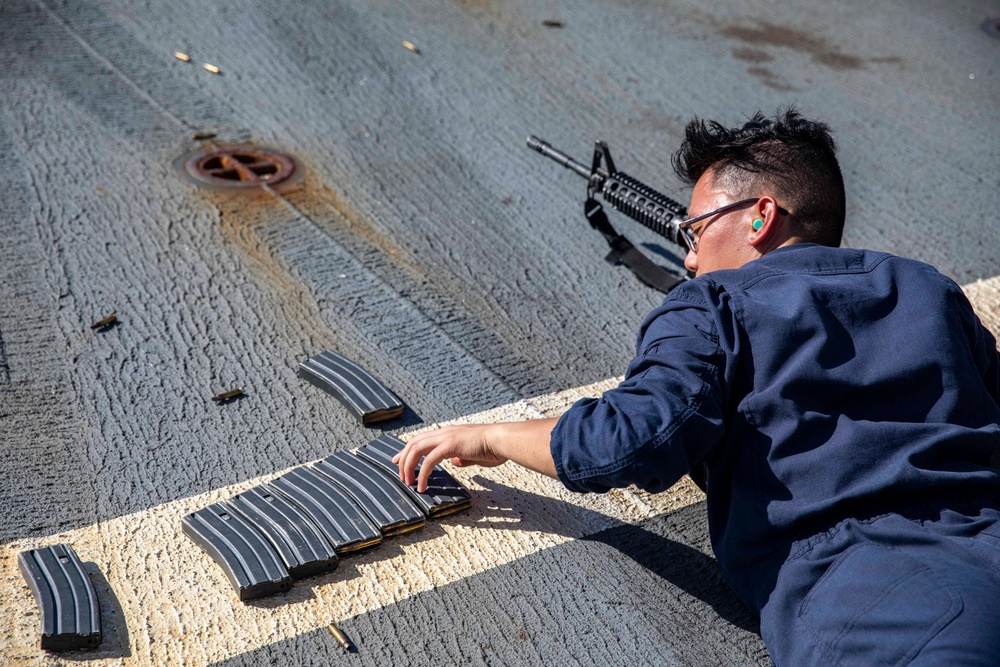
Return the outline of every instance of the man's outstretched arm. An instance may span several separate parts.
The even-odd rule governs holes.
[[[416,480],[418,492],[426,491],[427,481],[434,466],[448,458],[455,466],[497,466],[509,460],[522,466],[553,478],[557,477],[555,466],[550,449],[551,433],[559,418],[548,418],[518,422],[505,422],[489,424],[455,425],[419,434],[410,439],[402,450],[392,459],[399,467],[401,481],[411,486]],[[425,456],[418,479],[413,473],[421,458]]]

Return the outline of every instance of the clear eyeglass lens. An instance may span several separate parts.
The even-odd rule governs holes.
[[[697,252],[697,239],[689,228],[685,230],[685,239],[689,247],[692,252]]]
[[[698,246],[700,228],[703,226],[701,222],[695,224],[699,228],[699,232],[696,232],[691,226],[687,226],[683,229],[684,233],[685,239],[689,247],[692,252],[697,252]]]

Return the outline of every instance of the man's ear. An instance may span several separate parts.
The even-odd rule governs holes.
[[[779,218],[777,201],[768,194],[760,197],[750,211],[751,216],[748,231],[748,243],[756,249],[770,239],[774,238],[777,233]]]

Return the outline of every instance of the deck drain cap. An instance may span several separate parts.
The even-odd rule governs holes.
[[[266,185],[273,185],[286,180],[295,173],[296,163],[290,156],[262,147],[241,145],[243,146],[216,146],[208,150],[201,151],[181,159],[183,171],[197,183],[219,189],[230,190],[241,190],[259,188]]]

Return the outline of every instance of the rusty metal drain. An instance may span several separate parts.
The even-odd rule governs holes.
[[[268,185],[275,185],[290,178],[296,171],[296,161],[289,156],[266,148],[242,145],[243,146],[216,146],[181,159],[183,172],[197,183],[224,190],[242,190],[258,188]]]

